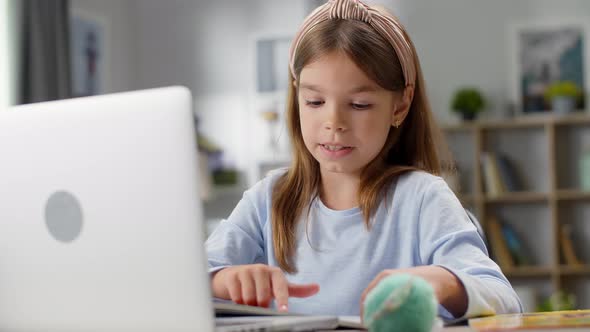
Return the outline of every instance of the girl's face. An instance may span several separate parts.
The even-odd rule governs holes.
[[[385,143],[390,129],[400,118],[396,109],[400,108],[399,100],[401,95],[384,89],[370,79],[347,55],[337,52],[332,52],[305,66],[300,73],[298,94],[299,112],[303,139],[307,148],[319,163],[321,171],[345,173],[358,175],[364,167],[378,155]]]

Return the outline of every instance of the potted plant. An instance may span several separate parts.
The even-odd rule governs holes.
[[[546,100],[551,103],[554,112],[563,114],[573,112],[575,108],[577,100],[583,95],[580,89],[574,82],[568,81],[558,81],[549,85],[543,94]]]
[[[478,89],[472,88],[466,87],[468,88],[462,88],[457,90],[453,96],[451,106],[452,110],[456,112],[461,114],[464,120],[469,121],[474,120],[477,114],[482,111],[486,103],[484,98]]]

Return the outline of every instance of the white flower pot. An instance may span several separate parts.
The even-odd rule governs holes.
[[[573,97],[559,96],[558,97],[554,97],[552,100],[552,107],[554,112],[558,114],[568,114],[574,112],[575,108],[575,100]]]

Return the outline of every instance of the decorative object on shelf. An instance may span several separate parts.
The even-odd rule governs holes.
[[[485,100],[483,96],[477,88],[472,88],[468,87],[466,88],[462,88],[456,91],[452,99],[451,105],[451,109],[456,112],[462,115],[463,120],[467,121],[471,121],[475,119],[477,114],[482,111],[486,104]]]
[[[545,91],[544,96],[547,101],[551,103],[551,107],[552,111],[558,114],[565,114],[572,113],[575,109],[578,99],[582,97],[582,92],[578,86],[573,81],[558,81],[549,85]]]
[[[269,141],[268,142],[270,151],[274,152],[274,153],[278,152],[279,148],[277,132],[277,127],[279,120],[279,113],[275,105],[261,112],[261,115],[267,124],[268,136]]]
[[[223,186],[234,185],[238,183],[239,179],[239,173],[236,169],[230,168],[221,168],[215,170],[212,172],[213,182],[216,186]]]
[[[544,20],[544,21],[516,24],[512,24],[510,29],[511,49],[510,55],[511,59],[511,88],[513,101],[517,103],[523,114],[537,113],[552,113],[562,107],[559,103],[569,104],[571,101],[557,101],[557,109],[552,106],[550,101],[545,98],[545,94],[551,85],[557,82],[569,81],[574,83],[581,91],[585,91],[585,77],[589,74],[586,58],[588,52],[587,37],[589,23],[584,20],[559,22]],[[585,99],[582,94],[575,102],[574,109],[585,109]]]
[[[227,165],[227,162],[224,162],[223,157],[223,150],[217,145],[199,131],[198,120],[196,114],[194,119],[197,130],[196,134],[197,138],[197,147],[200,154],[200,169],[201,183],[206,184],[201,186],[201,197],[206,201],[214,198],[212,193],[213,189],[212,185],[219,186],[236,185],[239,181],[239,172],[233,167]]]
[[[557,291],[544,301],[537,306],[537,311],[541,312],[552,311],[574,310],[576,305],[576,299],[575,295],[561,291]]]
[[[581,190],[586,191],[590,191],[590,144],[582,153],[580,157],[579,166],[579,173],[581,181]]]

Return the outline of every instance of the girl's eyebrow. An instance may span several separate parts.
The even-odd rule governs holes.
[[[369,85],[361,85],[350,90],[349,93],[373,92],[377,92],[378,90],[375,86]],[[305,89],[321,93],[322,89],[316,85],[304,83],[300,83],[300,89]]]
[[[305,89],[310,90],[312,91],[321,93],[323,91],[317,86],[312,84],[302,83],[301,82],[300,87],[299,85],[300,89]]]
[[[350,93],[354,93],[369,92],[377,92],[378,90],[375,86],[369,85],[363,85],[354,88],[350,90]]]

